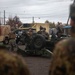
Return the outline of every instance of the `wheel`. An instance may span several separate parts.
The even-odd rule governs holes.
[[[34,49],[38,49],[39,50],[45,47],[46,41],[46,39],[44,38],[45,37],[39,34],[38,34],[34,37],[33,38],[31,42],[32,45],[31,45]]]
[[[3,44],[7,44],[5,45],[9,44],[9,40],[10,39],[6,38],[5,39],[3,42]]]

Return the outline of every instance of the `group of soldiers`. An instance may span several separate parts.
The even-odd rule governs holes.
[[[40,25],[40,29],[37,33],[42,35],[46,38],[44,39],[49,39],[49,34],[50,33],[46,32],[46,28],[45,28],[41,26]]]
[[[75,9],[75,4],[74,2],[71,6],[70,13],[70,18],[71,32],[71,37],[67,39],[65,39],[61,41],[60,41],[57,43],[53,52],[53,55],[50,63],[49,74],[50,75],[75,75],[75,11],[74,13]],[[7,53],[6,48],[2,47],[0,47],[0,75],[30,75],[30,71],[29,71],[28,67],[24,61],[25,60],[21,60],[23,59],[19,56],[10,52],[8,52]],[[71,11],[72,8],[74,11]]]

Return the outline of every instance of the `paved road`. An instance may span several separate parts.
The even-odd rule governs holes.
[[[48,75],[50,63],[50,58],[40,57],[33,57],[27,56],[29,57],[24,57],[24,58],[28,65],[29,69],[31,73],[31,75]],[[22,50],[25,49],[23,46],[19,46]],[[21,51],[19,52],[23,54],[24,51]]]
[[[24,58],[28,66],[31,73],[31,75],[48,75],[50,63],[50,58],[38,57],[36,57],[24,56]],[[18,46],[22,49],[24,49],[20,51],[20,53],[24,53],[24,51],[23,51],[25,48],[25,46]]]
[[[31,75],[48,75],[50,62],[50,58],[46,58],[38,57],[25,57],[25,60],[27,63],[31,73]]]

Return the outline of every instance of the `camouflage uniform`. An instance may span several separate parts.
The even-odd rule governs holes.
[[[54,53],[50,66],[49,73],[49,75],[75,75],[75,0],[74,1],[74,2],[70,7],[70,16],[71,20],[70,18],[71,32],[71,38],[65,39],[57,43],[56,45],[53,53]]]
[[[75,0],[74,1],[74,3],[70,5],[70,19],[71,31],[71,36],[74,37],[75,37]]]
[[[75,75],[75,38],[67,38],[69,39],[65,39],[57,43],[56,45],[53,53],[54,53],[50,66],[49,73],[49,75]]]
[[[10,51],[14,51],[14,47],[16,47],[16,42],[15,37],[16,39],[16,34],[13,32],[12,31],[9,35],[10,39],[9,43],[10,47],[9,51],[10,49]]]
[[[42,28],[41,30],[36,33],[43,35],[46,39],[49,39],[49,35],[47,31],[46,33],[46,28]]]
[[[29,70],[27,66],[20,56],[15,55],[17,54],[8,53],[7,51],[2,51],[1,49],[0,54],[0,75],[30,75],[30,74]]]

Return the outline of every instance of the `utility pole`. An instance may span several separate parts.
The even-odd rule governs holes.
[[[1,24],[1,11],[0,13],[0,26]]]
[[[4,26],[5,24],[5,9],[4,11]]]
[[[34,17],[32,17],[32,22],[34,26]]]

